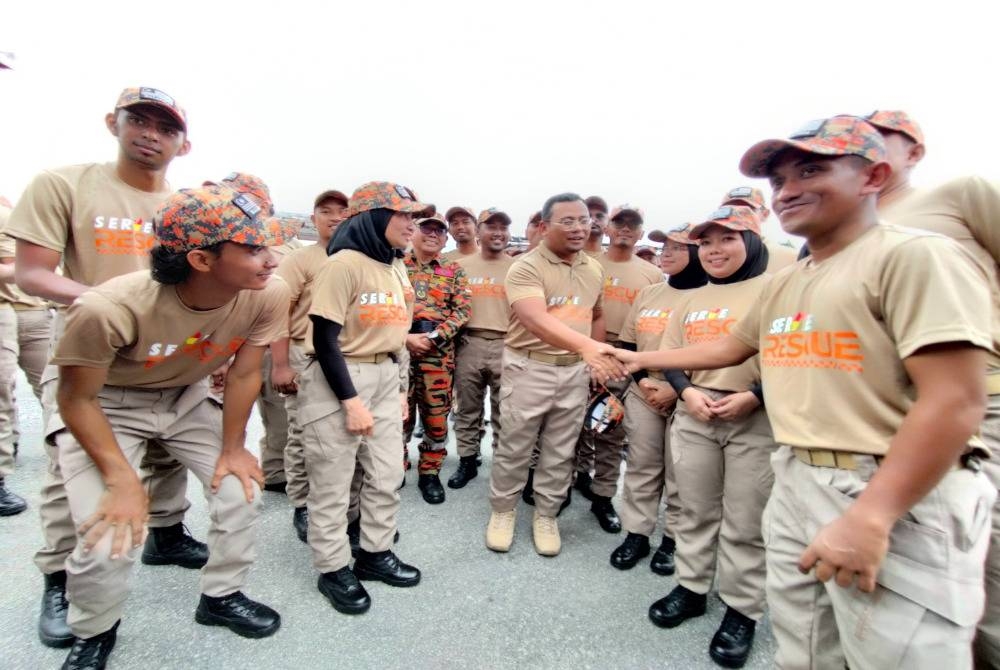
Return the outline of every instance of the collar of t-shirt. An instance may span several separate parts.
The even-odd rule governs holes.
[[[443,265],[440,254],[436,255],[425,263],[421,263],[416,255],[415,251],[411,251],[410,258],[413,264],[419,268],[439,266],[439,267]]]
[[[544,242],[538,246],[540,255],[553,264],[565,264],[573,267],[591,262],[590,257],[583,253],[578,251],[570,262],[557,256]]]

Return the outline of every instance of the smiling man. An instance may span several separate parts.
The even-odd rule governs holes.
[[[287,335],[288,290],[283,281],[269,281],[278,263],[268,247],[282,243],[280,223],[263,215],[252,199],[222,186],[180,191],[168,199],[154,221],[157,245],[152,250],[152,268],[112,279],[84,293],[68,310],[65,331],[52,360],[59,367],[58,414],[45,429],[55,435],[71,513],[82,539],[67,561],[70,608],[69,623],[77,639],[63,668],[101,668],[114,647],[136,549],[142,545],[149,504],[136,470],[147,442],[153,440],[186,465],[203,484],[210,514],[209,560],[202,572],[201,596],[194,618],[201,624],[223,626],[246,638],[271,636],[281,624],[277,612],[246,597],[240,590],[254,558],[253,530],[261,505],[262,470],[256,457],[245,448],[245,428],[261,382],[261,361],[267,344]],[[227,358],[234,357],[226,376],[224,408],[209,396],[208,377]]]
[[[476,255],[479,250],[476,234],[477,230],[476,226],[477,222],[472,209],[464,206],[455,206],[447,210],[444,219],[447,224],[447,231],[457,244],[457,248],[442,254],[442,260],[448,262],[456,261],[462,258]]]
[[[995,347],[990,328],[990,297],[986,277],[950,238],[879,223],[875,201],[891,175],[883,140],[875,128],[857,117],[840,116],[811,123],[787,139],[762,141],[745,152],[739,167],[746,176],[768,178],[774,193],[773,206],[785,232],[805,237],[813,257],[777,274],[762,293],[756,308],[723,338],[678,350],[619,355],[639,367],[714,369],[736,364],[760,352],[763,388],[778,449],[771,458],[775,484],[763,518],[763,535],[767,540],[767,597],[778,647],[779,668],[971,668],[971,641],[984,605],[983,566],[990,535],[988,511],[998,493],[981,471],[982,446],[975,434],[986,410],[986,353]]]
[[[34,178],[13,210],[6,232],[16,240],[15,273],[17,284],[24,292],[62,305],[52,324],[52,350],[62,335],[66,307],[87,289],[109,279],[149,267],[149,251],[154,243],[152,217],[171,191],[165,175],[172,160],[190,151],[185,112],[170,95],[152,87],[136,87],[123,89],[112,112],[105,116],[105,126],[118,142],[118,155],[115,163],[91,163],[46,170]],[[45,546],[35,554],[35,563],[44,576],[45,586],[39,619],[39,637],[46,646],[65,647],[73,643],[73,637],[66,625],[65,562],[77,541],[66,498],[54,443],[45,441],[49,464],[42,488],[39,512]],[[159,565],[173,564],[193,569],[201,568],[207,559],[206,545],[191,538],[182,523],[186,509],[187,470],[154,443],[146,450],[143,470],[150,473],[150,533],[142,561]],[[41,376],[44,421],[57,412],[55,392],[56,368],[49,364]]]
[[[511,218],[506,213],[495,208],[489,208],[480,213],[477,223],[480,254],[460,259],[459,264],[465,271],[470,295],[470,318],[459,341],[456,354],[455,387],[456,404],[455,425],[457,449],[460,459],[459,467],[448,481],[448,487],[455,489],[461,488],[478,475],[477,467],[481,446],[485,393],[489,387],[494,450],[500,437],[500,418],[499,399],[503,342],[509,323],[509,310],[504,283],[508,271],[514,260],[505,253],[510,237]]]

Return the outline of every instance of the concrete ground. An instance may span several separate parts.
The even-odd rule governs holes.
[[[484,547],[484,533],[489,514],[487,499],[491,453],[487,447],[479,477],[460,491],[447,490],[446,503],[430,507],[421,499],[412,470],[401,493],[399,557],[423,570],[422,583],[408,590],[366,581],[374,605],[367,614],[352,617],[336,612],[316,589],[309,548],[298,540],[291,526],[292,509],[284,496],[267,492],[258,534],[257,559],[244,591],[280,611],[283,625],[276,635],[262,640],[247,640],[222,629],[197,625],[192,618],[199,594],[197,572],[175,567],[146,567],[137,562],[130,596],[109,667],[170,669],[295,668],[367,668],[415,670],[425,668],[543,669],[670,668],[716,668],[706,651],[725,610],[717,595],[710,596],[708,614],[669,631],[655,627],[647,618],[647,606],[673,589],[676,579],[653,574],[645,561],[626,573],[610,567],[608,556],[625,535],[608,535],[599,528],[583,498],[578,496],[559,519],[564,550],[557,558],[539,557],[531,542],[531,508],[521,505],[513,548],[509,554],[495,554]],[[16,474],[7,479],[8,487],[28,499],[29,510],[15,517],[0,518],[0,667],[12,670],[60,667],[67,651],[47,649],[38,641],[36,630],[42,579],[30,559],[41,542],[37,516],[38,492],[46,460],[40,445],[40,410],[22,376],[18,385],[22,435]],[[205,540],[208,521],[199,483],[191,477],[187,523],[196,537]],[[771,668],[775,649],[767,619],[760,626],[748,668]],[[262,430],[255,414],[249,428],[249,444],[255,446]],[[457,467],[454,454],[446,462],[443,480]]]

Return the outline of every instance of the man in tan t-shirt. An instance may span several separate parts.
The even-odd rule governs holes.
[[[287,335],[288,288],[283,282],[270,280],[278,262],[267,247],[282,243],[280,222],[264,215],[252,199],[221,185],[181,191],[168,198],[156,216],[151,269],[114,278],[82,294],[67,311],[65,335],[57,346],[52,362],[59,367],[58,414],[51,416],[45,430],[57,445],[71,513],[82,539],[67,560],[70,626],[77,638],[63,668],[102,668],[114,646],[136,551],[142,544],[149,503],[136,470],[146,443],[154,439],[198,476],[204,487],[210,514],[209,559],[202,572],[196,622],[225,627],[242,636],[256,638],[272,635],[281,626],[279,613],[246,597],[240,590],[254,558],[253,530],[261,507],[262,472],[257,458],[245,447],[245,428],[260,385],[261,360],[268,343]],[[230,357],[222,408],[209,394],[208,376]]]
[[[530,251],[537,247],[541,241],[541,212],[539,211],[532,215],[526,227],[525,237],[528,243],[527,251]]]
[[[762,522],[767,543],[767,597],[778,648],[777,667],[928,668],[972,668],[971,640],[983,608],[983,564],[990,538],[987,511],[995,501],[996,489],[980,470],[981,444],[975,436],[985,410],[987,352],[996,345],[990,332],[990,298],[986,277],[951,239],[878,223],[876,200],[891,172],[882,138],[874,127],[858,117],[841,116],[810,123],[787,140],[765,140],[748,150],[739,164],[744,175],[769,178],[776,212],[786,233],[805,237],[813,257],[776,276],[763,291],[757,307],[723,339],[678,350],[619,355],[636,366],[699,369],[726,367],[760,353],[763,390],[779,449],[772,458],[775,485]]]
[[[992,332],[995,339],[1000,335],[1000,281],[997,276],[1000,258],[1000,184],[977,177],[960,177],[933,188],[917,189],[910,184],[910,173],[925,155],[924,137],[920,128],[905,112],[880,110],[865,117],[881,133],[886,144],[888,161],[894,169],[887,184],[880,193],[878,203],[880,217],[889,223],[943,234],[953,239],[968,252],[970,258],[988,276],[992,300]],[[986,566],[986,611],[979,625],[974,648],[977,665],[981,667],[1000,667],[1000,506],[995,506],[990,546]],[[986,383],[988,396],[987,413],[979,433],[994,455],[1000,454],[1000,356],[995,351],[989,353]],[[995,486],[1000,490],[1000,465],[995,457],[982,462],[983,470]]]
[[[588,237],[584,246],[583,251],[595,259],[603,253],[603,241],[608,220],[609,208],[605,200],[601,197],[595,195],[585,199],[591,221]]]
[[[457,261],[462,258],[476,255],[479,251],[476,235],[476,217],[471,207],[455,206],[447,210],[444,219],[448,227],[448,233],[457,244],[457,248],[441,254],[442,260],[446,262]],[[433,213],[426,214],[429,218]]]
[[[52,316],[46,301],[26,294],[19,290],[14,282],[14,270],[15,240],[2,232],[8,222],[11,209],[5,198],[0,197],[0,516],[17,515],[28,507],[24,499],[7,489],[3,478],[13,473],[19,438],[18,413],[15,398],[15,382],[18,366],[23,370],[36,397],[41,400],[40,381],[46,363]]]
[[[759,189],[744,186],[734,188],[727,192],[719,207],[730,205],[743,205],[751,207],[759,217],[762,225],[769,216],[770,212],[765,203],[763,192]],[[777,243],[769,239],[762,237],[769,254],[767,273],[772,274],[795,263],[798,257],[798,250],[783,243]]]
[[[561,545],[556,516],[571,484],[573,447],[584,418],[590,377],[601,383],[611,378],[625,378],[625,371],[606,356],[614,349],[599,341],[604,332],[601,298],[604,274],[599,263],[582,251],[590,229],[590,217],[583,199],[572,192],[549,197],[542,209],[543,242],[539,247],[517,259],[508,272],[505,284],[511,314],[505,342],[500,392],[501,438],[493,460],[490,491],[491,515],[486,534],[486,546],[495,551],[507,552],[512,544],[517,501],[527,479],[532,450],[540,441],[540,455],[533,482],[536,508],[532,527],[536,552],[548,556],[558,555]]]
[[[491,408],[490,417],[495,452],[500,434],[499,394],[502,365],[503,341],[509,322],[509,307],[504,283],[507,272],[514,261],[504,251],[509,243],[511,219],[506,213],[495,208],[488,208],[479,214],[476,231],[480,249],[479,254],[461,259],[459,264],[465,272],[470,299],[470,317],[457,343],[454,387],[456,406],[454,417],[457,449],[460,459],[459,466],[447,482],[452,489],[462,488],[477,475],[483,431],[485,393],[489,387]]]
[[[118,143],[118,157],[114,163],[76,165],[43,171],[32,180],[12,213],[7,233],[16,239],[15,274],[18,286],[26,293],[66,306],[89,288],[108,279],[149,267],[149,252],[154,243],[152,217],[170,191],[165,175],[171,160],[190,151],[185,113],[172,97],[154,88],[139,87],[122,90],[113,112],[106,115],[105,124]],[[45,443],[50,463],[43,482],[39,511],[45,546],[35,554],[35,563],[46,578],[39,623],[39,637],[47,646],[66,647],[74,640],[65,623],[65,561],[77,542],[53,445]],[[191,538],[182,523],[186,509],[187,470],[154,443],[146,452],[143,470],[149,472],[151,530],[143,562],[201,568],[207,559],[207,545]],[[42,377],[43,417],[55,413],[55,366],[48,365]],[[50,348],[54,348],[62,332],[64,308],[54,318]]]
[[[642,238],[643,214],[642,209],[626,204],[615,208],[605,229],[609,239],[609,249],[596,258],[605,272],[602,303],[606,330],[605,341],[615,347],[620,346],[619,335],[636,296],[644,287],[664,282],[662,272],[656,267],[637,258],[634,253],[636,244]],[[617,482],[620,475],[625,429],[623,423],[608,432],[594,432],[583,425],[577,444],[575,488],[592,501],[591,510],[606,533],[618,533],[621,529],[621,522],[611,502],[617,491]],[[628,382],[612,388],[617,393],[623,393]]]
[[[312,301],[313,282],[327,260],[327,247],[338,225],[343,221],[349,198],[338,190],[326,190],[316,197],[311,219],[318,235],[316,244],[296,250],[281,259],[277,274],[288,284],[291,294],[289,318],[289,340],[287,357],[296,376],[301,375],[308,361],[306,354],[306,342],[311,339],[311,324],[308,314]],[[307,541],[308,516],[307,504],[308,484],[298,413],[297,382],[284,397],[288,426],[288,435],[284,450],[284,471],[286,478],[286,494],[293,507],[293,525],[300,540]]]

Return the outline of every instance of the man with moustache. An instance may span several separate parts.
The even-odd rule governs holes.
[[[476,255],[479,250],[476,238],[476,218],[471,208],[460,206],[455,206],[446,211],[445,218],[448,228],[448,232],[457,244],[457,248],[441,255],[444,262],[456,261],[462,258]]]

